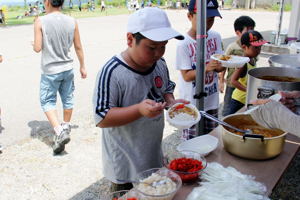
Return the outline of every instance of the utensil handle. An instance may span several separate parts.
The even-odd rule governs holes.
[[[244,133],[243,138],[245,141],[246,137],[251,138],[257,138],[261,139],[262,143],[264,140],[264,136],[263,135],[253,134],[245,134]]]
[[[223,121],[222,121],[215,117],[209,114],[204,111],[199,111],[201,115],[216,122],[218,122],[218,123],[230,128],[239,132],[246,133],[247,133],[247,131],[240,129],[237,128]]]

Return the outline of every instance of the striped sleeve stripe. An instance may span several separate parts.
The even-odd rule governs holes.
[[[112,59],[104,66],[99,78],[98,84],[97,101],[96,112],[100,117],[104,118],[109,109],[109,103],[110,87],[110,83],[111,75],[113,71],[119,64],[115,59]]]

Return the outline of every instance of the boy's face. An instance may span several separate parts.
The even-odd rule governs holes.
[[[166,45],[169,41],[157,42],[156,42],[146,38],[145,39],[141,39],[137,45],[136,40],[131,33],[127,33],[127,43],[130,49],[130,53],[133,60],[138,66],[143,67],[145,71],[146,70],[150,67],[164,55],[165,51]]]
[[[210,17],[206,19],[206,29],[207,31],[211,29],[214,23],[214,21],[215,17]]]
[[[49,0],[44,0],[44,5],[46,13],[48,13],[48,11],[50,7],[51,4]]]
[[[197,27],[197,16],[195,12],[194,14],[188,13],[188,18],[191,22],[192,23],[192,27],[193,31],[195,31],[196,33]],[[206,19],[206,31],[209,31],[212,27],[213,26],[215,17],[210,17]]]
[[[252,58],[255,58],[256,57],[260,54],[261,50],[261,46],[254,46],[250,45],[250,46],[243,45],[242,48],[243,46],[245,56]]]

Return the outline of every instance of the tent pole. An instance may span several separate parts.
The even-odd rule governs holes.
[[[280,35],[282,22],[283,12],[284,4],[284,0],[280,0],[280,7],[279,12],[280,10],[279,15],[278,24],[277,33],[275,39],[275,44],[279,46],[280,46],[281,43],[285,41],[280,41]]]
[[[205,82],[205,75],[206,57],[205,59],[206,53],[206,10],[207,0],[197,0],[197,32],[196,36],[197,44],[197,49],[196,56],[197,54],[196,76],[196,90],[194,98],[196,99],[196,106],[199,110],[203,111],[204,109],[204,96],[206,96],[204,88]],[[203,135],[204,131],[204,118],[202,117],[200,121],[196,125],[196,134],[199,135]]]

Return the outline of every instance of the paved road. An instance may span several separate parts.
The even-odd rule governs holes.
[[[76,77],[75,108],[73,119],[72,141],[67,147],[65,155],[53,157],[51,147],[51,128],[40,108],[39,103],[40,54],[36,54],[32,50],[31,42],[33,38],[33,25],[0,28],[0,50],[4,57],[4,63],[0,65],[0,103],[2,110],[2,123],[5,128],[0,136],[0,142],[4,147],[4,153],[0,155],[0,199],[80,199],[82,193],[91,187],[96,187],[95,183],[103,177],[101,173],[101,163],[100,130],[94,127],[92,115],[91,99],[96,75],[102,65],[113,55],[120,52],[126,48],[125,38],[128,15],[122,15],[97,18],[82,19],[78,20],[82,41],[84,48],[88,79],[80,80],[78,69],[78,64],[76,60]],[[234,11],[222,10],[223,19],[216,19],[214,29],[221,33],[225,46],[234,39],[233,23],[234,19],[241,15],[250,15],[257,23],[257,29],[269,36],[269,32],[276,29],[278,13],[274,12],[264,12]],[[183,33],[187,31],[190,25],[186,16],[186,11],[181,10],[177,11],[169,10],[168,14],[174,28]],[[177,81],[177,73],[174,68],[176,40],[171,40],[168,45],[165,56],[170,70],[172,79]],[[287,28],[289,24],[289,13],[284,13],[283,28]],[[165,135],[171,134],[174,129],[167,125]],[[262,58],[259,64],[266,65],[266,59]]]

